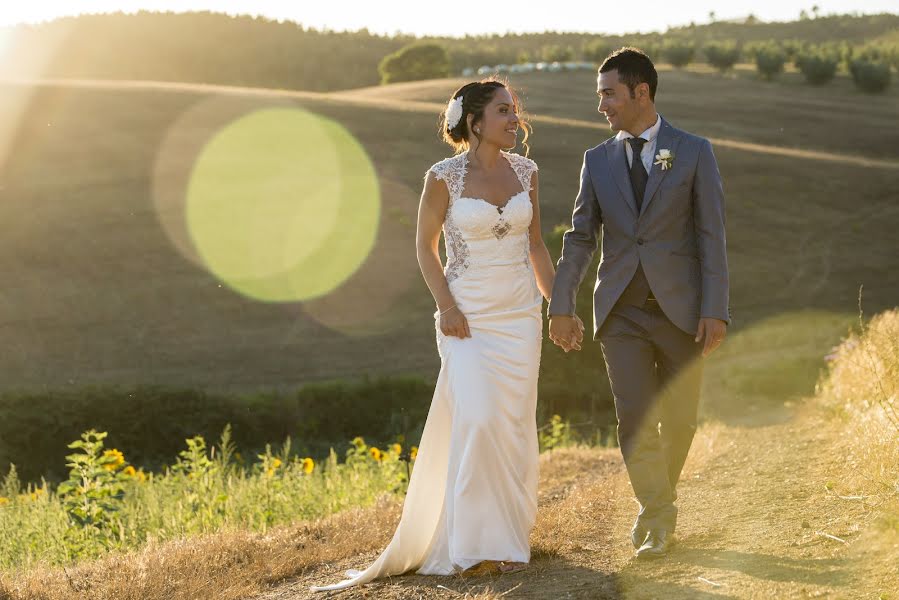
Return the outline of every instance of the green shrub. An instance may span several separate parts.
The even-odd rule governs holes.
[[[406,46],[395,52],[384,57],[378,67],[382,84],[446,77],[449,75],[450,61],[446,50],[440,44],[426,43],[417,43]]]
[[[813,85],[822,85],[828,83],[834,78],[839,62],[839,56],[833,53],[825,51],[821,49],[804,49],[796,58],[796,65],[803,74],[807,82]]]
[[[710,42],[704,46],[703,51],[709,64],[713,66],[722,72],[729,70],[739,60],[740,54],[740,50],[736,42]]]
[[[863,91],[869,93],[880,93],[888,89],[891,79],[891,66],[878,55],[870,53],[864,53],[850,61],[849,66],[850,73],[856,85]]]
[[[786,53],[777,43],[770,42],[757,45],[753,48],[754,57],[758,72],[764,79],[771,80],[777,75],[783,72],[786,59]]]
[[[662,46],[662,55],[669,63],[678,68],[681,68],[687,65],[693,60],[695,52],[695,46],[691,43],[684,41],[674,40],[670,40]]]

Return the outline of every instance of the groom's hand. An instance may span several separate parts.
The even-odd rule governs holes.
[[[549,331],[551,340],[557,345],[561,347],[566,353],[573,349],[577,350],[581,349],[580,343],[583,339],[584,326],[578,315],[555,315],[550,317],[550,326]]]
[[[702,353],[703,358],[708,356],[721,344],[725,337],[727,327],[726,322],[715,318],[700,318],[697,333],[695,340],[697,342],[704,340],[704,345]]]

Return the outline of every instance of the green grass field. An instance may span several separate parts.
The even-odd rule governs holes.
[[[429,166],[450,152],[436,137],[437,112],[402,101],[443,102],[460,81],[444,80],[323,96],[232,95],[202,91],[2,86],[0,112],[9,143],[0,181],[1,266],[6,284],[0,297],[0,329],[5,346],[0,365],[2,389],[51,389],[95,383],[180,385],[230,391],[289,388],[311,380],[358,377],[367,373],[436,373],[432,300],[420,276],[414,254],[414,224],[422,177]],[[298,106],[341,123],[366,149],[378,174],[382,203],[378,237],[366,262],[348,281],[328,296],[304,303],[263,303],[232,292],[195,260],[176,199],[184,194],[192,165],[205,143],[231,120],[258,108]],[[822,346],[808,349],[809,357],[821,357],[840,336],[856,310],[859,284],[865,286],[865,309],[869,313],[895,305],[899,296],[895,236],[899,215],[899,170],[722,148],[715,150],[725,183],[735,333],[751,337],[755,327],[772,334],[762,364],[778,364],[778,340],[793,344],[790,327],[818,333]],[[897,87],[882,96],[861,95],[844,77],[821,89],[801,85],[793,73],[769,84],[740,69],[734,76],[662,70],[658,100],[659,111],[675,125],[705,136],[880,159],[899,159]],[[594,76],[590,73],[516,76],[531,115],[594,121],[596,128],[537,120],[530,155],[540,164],[544,232],[568,221],[584,150],[601,142],[608,134],[595,110]],[[819,315],[831,328],[822,333],[810,315]],[[543,358],[547,368],[562,361],[561,353]],[[352,101],[358,98],[384,100],[379,104]],[[803,377],[808,392],[815,373]]]

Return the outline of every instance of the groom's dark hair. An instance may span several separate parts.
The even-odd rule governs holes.
[[[608,56],[599,68],[599,72],[603,73],[613,70],[618,70],[619,80],[627,85],[633,99],[636,86],[641,83],[648,83],[650,98],[654,103],[658,82],[658,75],[652,62],[646,54],[634,47],[622,47]]]

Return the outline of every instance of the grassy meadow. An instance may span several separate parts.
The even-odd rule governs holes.
[[[4,87],[0,108],[17,122],[3,173],[3,272],[14,284],[3,292],[3,333],[9,349],[0,363],[4,389],[53,388],[99,383],[157,383],[226,390],[290,387],[312,380],[355,377],[368,373],[435,373],[438,360],[433,341],[432,301],[418,273],[413,251],[415,215],[423,172],[449,152],[436,138],[437,111],[395,101],[370,105],[338,97],[306,95],[295,99],[182,91]],[[232,118],[257,108],[296,105],[339,122],[359,140],[372,159],[380,181],[382,208],[377,241],[363,267],[329,296],[303,303],[258,303],[230,291],[190,256],[177,213],[164,203],[181,187],[201,144]],[[871,168],[721,148],[715,150],[726,187],[734,332],[770,318],[811,309],[853,314],[860,283],[865,285],[868,312],[891,306],[899,286],[893,267],[899,168]],[[702,135],[871,157],[896,158],[896,92],[872,98],[847,88],[835,95],[747,78],[665,70],[658,98],[659,109],[672,123]],[[597,119],[591,74],[534,74],[511,82],[523,90],[529,111],[537,117],[563,117],[597,122],[596,128],[536,121],[531,157],[540,164],[543,226],[547,234],[568,221],[583,152],[609,135]],[[420,84],[422,101],[447,97],[459,80]],[[417,87],[406,84],[402,99],[416,99]],[[24,97],[26,109],[15,113]]]

